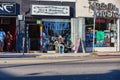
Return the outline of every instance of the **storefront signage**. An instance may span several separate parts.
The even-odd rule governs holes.
[[[41,20],[37,20],[36,23],[36,24],[40,25],[42,23]]]
[[[18,15],[18,20],[20,21],[24,20],[24,16],[22,15]]]
[[[70,10],[69,6],[61,6],[47,5],[32,5],[32,15],[44,15],[57,16],[69,16],[70,14]]]
[[[90,2],[89,3],[89,8],[93,10],[95,10],[96,7],[96,9],[97,15],[96,13],[97,17],[111,18],[118,18],[119,16],[119,10],[114,4],[110,3],[106,4],[104,3]]]
[[[6,14],[4,15],[8,14],[12,15],[10,14],[16,14],[16,3],[0,3],[0,14]]]

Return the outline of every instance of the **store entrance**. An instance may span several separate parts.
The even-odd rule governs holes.
[[[30,50],[39,50],[39,34],[40,36],[39,29],[39,25],[33,24],[35,25],[29,25],[29,32],[30,46]]]
[[[45,45],[46,45],[45,49],[43,50],[53,50],[55,49],[54,44],[54,43],[57,39],[58,35],[62,35],[66,40],[66,36],[67,37],[71,35],[71,30],[70,21],[67,19],[44,19],[43,18],[42,23],[43,28],[42,33],[46,34],[45,35],[45,43],[43,38],[43,44],[46,43]],[[30,45],[30,50],[41,50],[40,43],[40,25],[29,25],[29,31]]]
[[[15,51],[16,39],[16,17],[0,17],[0,28],[2,28],[7,35],[8,30],[12,35],[12,40],[11,45],[9,51],[10,52],[11,52]],[[7,47],[7,43],[5,39],[4,44],[4,50],[2,50],[6,52],[7,50],[8,52]]]

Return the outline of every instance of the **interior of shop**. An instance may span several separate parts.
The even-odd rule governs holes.
[[[9,51],[12,52],[15,51],[16,39],[16,18],[12,17],[0,17],[0,29],[1,27],[6,34],[7,34],[8,30],[11,34],[12,36],[12,43]],[[8,51],[7,49],[7,45],[6,41],[4,41],[5,45],[4,46],[4,50],[2,51]]]
[[[94,29],[93,31],[93,26],[94,22],[93,24],[93,18],[87,18],[85,19],[86,29],[86,36],[85,34],[86,38],[86,46],[88,47],[92,47],[93,45],[93,38],[95,42],[94,45],[96,47],[115,47],[115,46],[117,42],[116,43],[117,39],[117,30],[116,32],[117,28],[116,19],[112,18],[107,19],[106,17],[106,19],[102,18],[97,19],[99,18],[97,18],[95,22],[95,34],[93,34]]]
[[[59,35],[63,35],[62,36],[65,40],[65,41],[69,38],[70,39],[71,30],[70,23],[68,20],[62,20],[54,19],[56,20],[52,19],[51,20],[47,19],[46,21],[46,19],[42,21],[42,24],[43,28],[42,33],[46,34],[45,35],[44,38],[45,36],[45,40],[43,39],[45,42],[44,42],[46,46],[44,50],[55,50],[54,42],[56,41]],[[30,50],[41,50],[40,47],[41,49],[40,44],[40,38],[39,40],[40,32],[40,26],[38,25],[30,25],[29,27],[29,31],[30,45]]]

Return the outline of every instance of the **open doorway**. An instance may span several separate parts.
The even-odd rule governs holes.
[[[39,34],[40,36],[39,30],[39,26],[37,25],[29,25],[29,31],[30,45],[30,50],[39,50]]]

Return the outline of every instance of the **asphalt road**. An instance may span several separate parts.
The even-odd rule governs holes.
[[[120,60],[105,60],[105,62],[103,58],[103,60],[95,61],[96,60],[86,61],[79,60],[67,61],[58,62],[44,63],[30,63],[26,64],[22,63],[18,64],[14,63],[15,64],[0,64],[0,80],[120,80]]]

